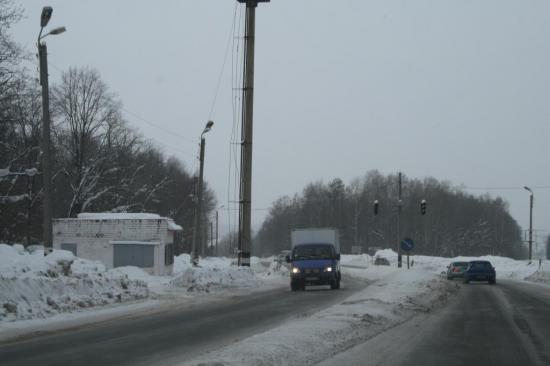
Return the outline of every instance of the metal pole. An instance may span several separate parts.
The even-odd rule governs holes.
[[[218,212],[218,210],[216,210],[216,228],[215,245],[215,255],[218,256],[218,236],[219,230],[218,232],[219,227]]]
[[[398,268],[402,268],[402,258],[400,244],[401,239],[400,238],[401,234],[400,233],[401,229],[400,225],[400,221],[402,206],[401,208],[402,203],[401,199],[402,195],[402,175],[400,171],[399,173],[398,184],[398,203],[397,224],[397,242],[398,264]]]
[[[49,95],[47,56],[47,45],[38,41],[40,72],[40,82],[42,89],[42,137],[43,193],[43,228],[44,256],[48,255],[53,249],[52,216],[52,207],[51,168],[50,124]]]
[[[205,140],[201,135],[200,152],[200,166],[197,197],[197,209],[195,214],[193,232],[193,242],[191,260],[194,265],[197,265],[199,260],[199,250],[198,246],[202,247],[202,219],[201,215],[202,203],[202,194],[203,178],[204,160]]]
[[[250,266],[251,244],[251,201],[252,167],[252,148],[253,126],[253,97],[254,75],[254,49],[255,27],[255,10],[257,6],[257,1],[249,1],[246,3],[245,50],[245,58],[243,82],[243,108],[242,131],[241,160],[240,214],[239,217],[239,249],[238,266]]]
[[[214,254],[213,247],[214,236],[213,233],[213,224],[214,224],[211,220],[210,223],[210,236],[209,240],[210,244],[210,248],[209,252],[211,256],[212,255]]]
[[[531,264],[532,260],[532,236],[533,230],[532,226],[533,210],[533,194],[531,191],[530,198],[530,214],[529,233],[529,264]]]
[[[193,222],[192,245],[191,254],[190,258],[193,265],[198,265],[198,258],[196,255],[196,243],[198,218],[197,217],[197,203],[198,205],[197,193],[198,177],[194,176],[193,179]]]

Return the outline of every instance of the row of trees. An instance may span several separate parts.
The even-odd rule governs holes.
[[[395,173],[385,176],[376,171],[370,171],[362,178],[356,179],[347,186],[339,179],[335,179],[326,184],[319,182],[312,183],[305,187],[302,193],[291,197],[285,196],[274,202],[267,217],[255,239],[255,253],[263,255],[274,254],[290,247],[290,232],[293,228],[314,227],[334,227],[340,230],[342,251],[349,254],[352,246],[361,246],[364,252],[368,247],[397,248],[397,213],[398,177]],[[401,236],[415,239],[415,254],[445,256],[494,254],[518,258],[525,258],[525,247],[522,243],[521,229],[509,213],[507,203],[500,198],[492,198],[488,196],[475,197],[448,183],[429,178],[421,180],[404,177],[402,193]],[[424,198],[427,202],[427,213],[421,216],[420,203]],[[379,200],[379,211],[376,216],[373,211],[374,200]]]
[[[81,212],[155,212],[172,218],[184,228],[185,245],[189,247],[194,211],[193,198],[195,179],[176,158],[167,158],[150,142],[129,126],[122,115],[122,105],[118,97],[109,90],[97,71],[91,68],[72,68],[62,74],[61,82],[51,88],[52,137],[53,155],[54,217],[74,217]],[[42,177],[38,174],[41,170],[41,97],[38,82],[21,66],[28,57],[10,36],[9,27],[21,17],[21,11],[8,0],[0,0],[0,169],[0,242],[16,242],[35,243],[42,239]],[[216,205],[212,191],[205,187],[205,218]]]

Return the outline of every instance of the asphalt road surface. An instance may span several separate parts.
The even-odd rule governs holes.
[[[340,290],[331,290],[326,287],[317,287],[307,291],[291,292],[289,288],[279,289],[244,296],[237,296],[203,305],[133,318],[110,321],[67,331],[58,332],[20,341],[0,344],[0,366],[21,365],[72,365],[161,365],[189,359],[206,351],[215,349],[279,325],[286,320],[310,314],[341,301],[366,285],[365,281],[344,278],[342,282],[343,286]]]
[[[511,281],[500,281],[494,286],[482,283],[461,284],[461,288],[444,309],[431,314],[423,315],[390,330],[328,360],[319,365],[356,365],[405,366],[416,365],[429,366],[452,365],[485,366],[526,366],[535,365],[546,366],[550,365],[550,287],[531,283]]]

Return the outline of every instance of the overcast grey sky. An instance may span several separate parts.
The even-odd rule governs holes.
[[[403,172],[410,177],[430,176],[470,187],[519,188],[489,191],[492,196],[500,195],[509,202],[511,213],[525,230],[528,226],[529,195],[521,186],[550,187],[549,155],[550,119],[550,2],[543,0],[382,0],[378,1],[274,0],[257,8],[253,180],[253,223],[257,229],[272,201],[282,195],[298,193],[308,182],[339,177],[346,183],[374,168],[384,173]],[[228,56],[217,102],[210,112],[233,23],[236,0],[191,1],[187,0],[144,1],[134,0],[54,1],[18,0],[27,17],[13,28],[16,40],[34,52],[41,8],[49,4],[55,9],[49,27],[66,25],[67,33],[47,39],[52,83],[70,66],[90,66],[98,69],[103,79],[124,103],[126,119],[147,137],[154,139],[167,154],[178,156],[190,170],[198,166],[196,158],[199,136],[209,116],[216,124],[207,137],[205,178],[216,192],[219,202],[227,207],[229,148],[233,122],[232,99],[232,65],[232,51]],[[550,230],[550,188],[535,188],[534,229]],[[470,191],[478,195],[486,190]],[[222,215],[224,227],[228,216]]]

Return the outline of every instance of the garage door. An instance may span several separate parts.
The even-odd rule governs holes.
[[[154,267],[154,245],[134,244],[114,244],[114,267],[128,266],[147,267]]]

